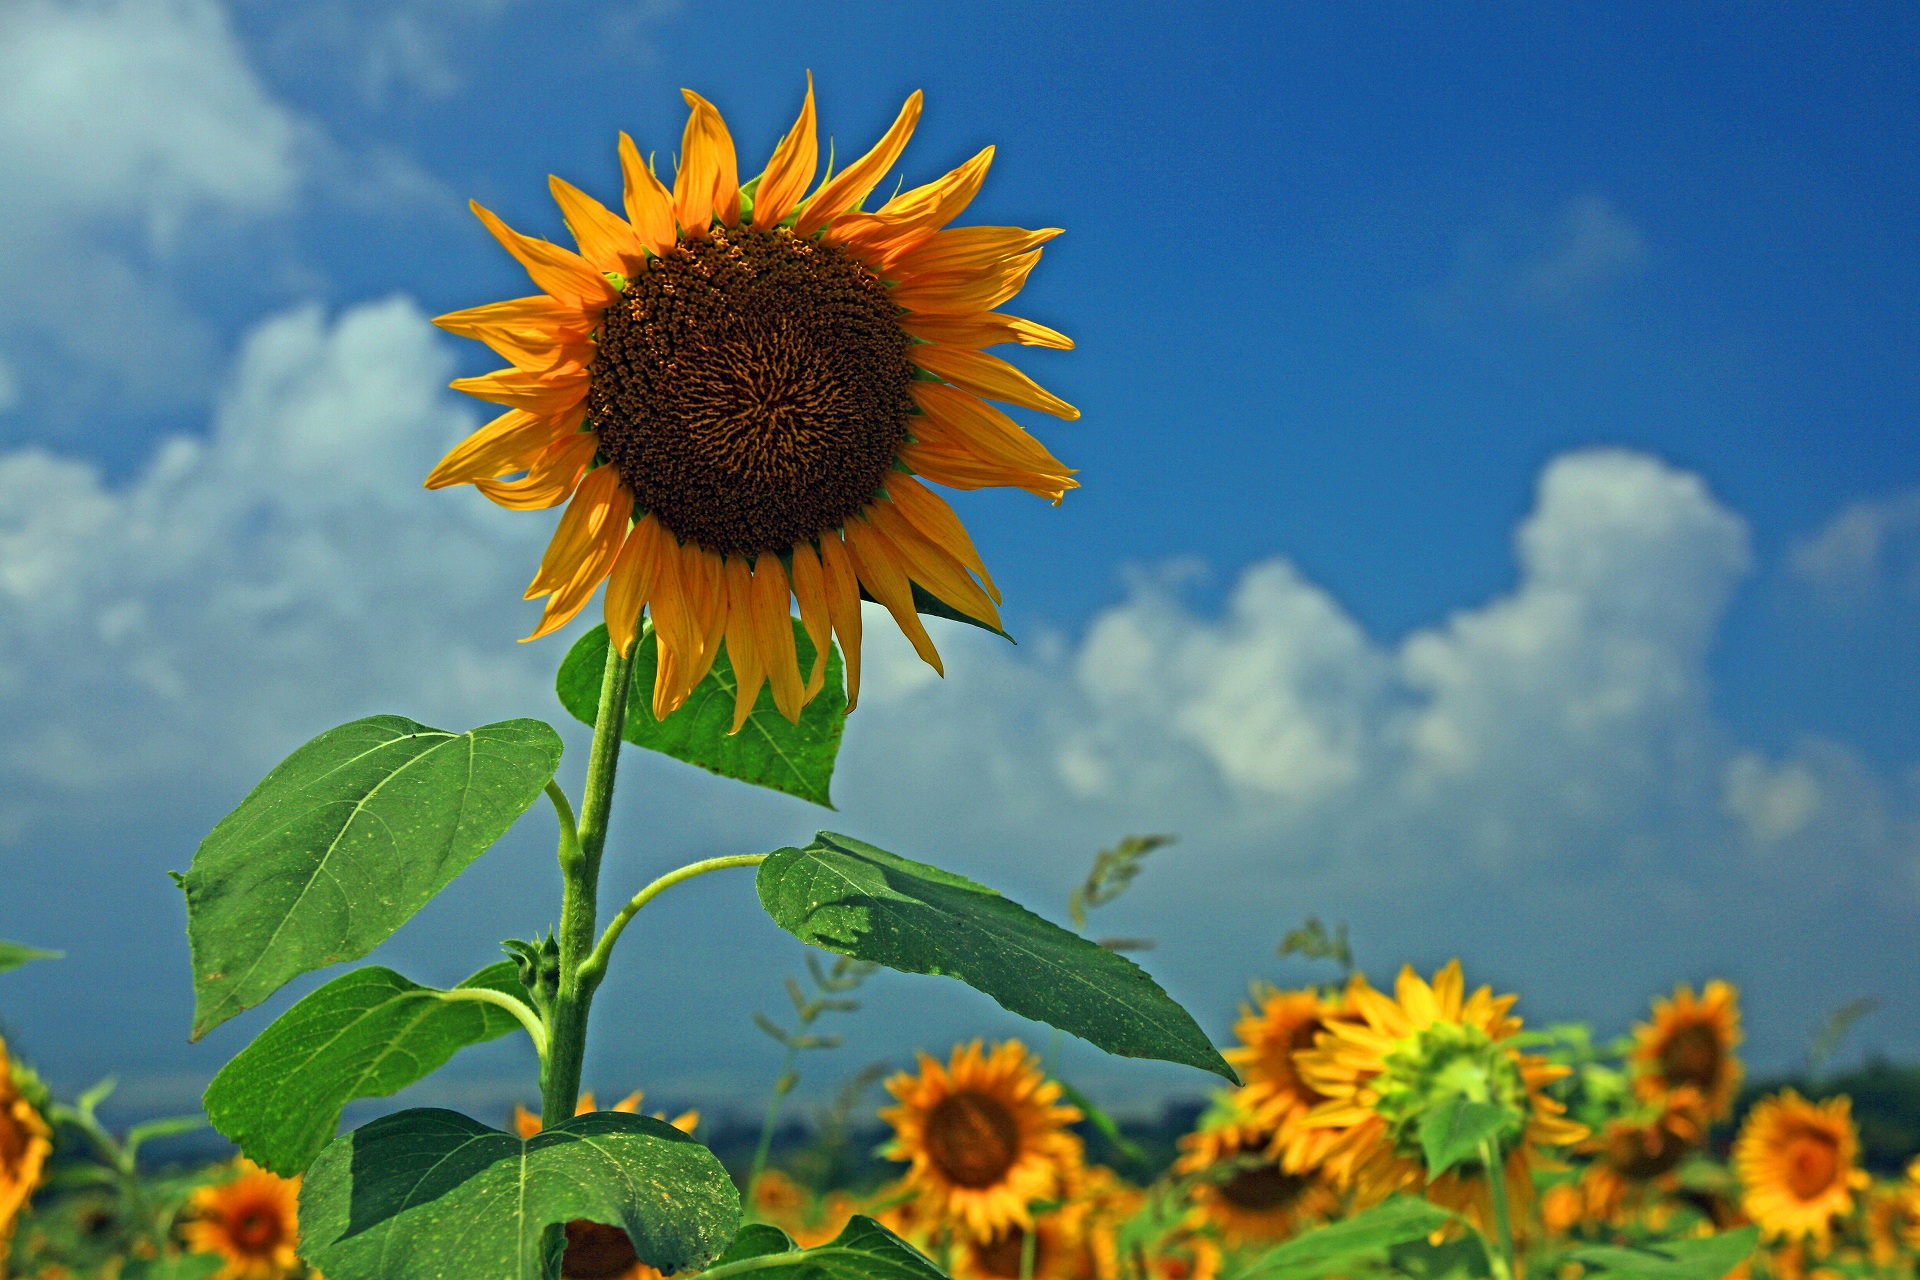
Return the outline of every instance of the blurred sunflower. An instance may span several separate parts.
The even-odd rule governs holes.
[[[976,1239],[992,1239],[1012,1226],[1032,1226],[1031,1204],[1057,1198],[1072,1171],[1081,1164],[1081,1143],[1067,1126],[1081,1118],[1080,1110],[1058,1103],[1062,1088],[1043,1074],[1038,1063],[1018,1041],[1006,1041],[985,1055],[978,1040],[953,1049],[947,1067],[922,1052],[917,1074],[900,1073],[886,1083],[899,1104],[879,1112],[896,1132],[884,1153],[911,1164],[904,1181],[920,1194],[916,1214],[960,1225]]]
[[[1901,1258],[1906,1251],[1920,1247],[1920,1190],[1910,1181],[1876,1188],[1869,1194],[1864,1220],[1864,1230],[1870,1259],[1878,1267],[1889,1267]],[[1920,1158],[1915,1158],[1913,1169],[1920,1174]]]
[[[0,1271],[3,1271],[15,1222],[43,1179],[52,1149],[50,1129],[39,1110],[20,1089],[4,1040],[0,1038]]]
[[[1563,1118],[1564,1105],[1546,1093],[1546,1086],[1568,1074],[1569,1069],[1520,1052],[1510,1043],[1523,1024],[1509,1013],[1516,996],[1495,997],[1486,986],[1467,997],[1458,960],[1439,970],[1431,986],[1406,966],[1390,999],[1355,974],[1346,994],[1347,1017],[1331,1021],[1314,1048],[1295,1057],[1304,1081],[1328,1099],[1309,1112],[1302,1123],[1336,1131],[1325,1160],[1329,1170],[1355,1190],[1361,1204],[1371,1204],[1402,1188],[1421,1187],[1434,1202],[1469,1215],[1485,1230],[1492,1231],[1491,1196],[1481,1164],[1470,1158],[1434,1179],[1427,1178],[1417,1127],[1422,1114],[1455,1098],[1496,1105],[1506,1112],[1505,1124],[1494,1136],[1504,1157],[1506,1188],[1517,1221],[1524,1221],[1533,1199],[1533,1167],[1541,1161],[1540,1148],[1572,1144],[1588,1136],[1587,1128]]]
[[[1732,1151],[1732,1162],[1742,1187],[1742,1207],[1768,1238],[1810,1239],[1822,1248],[1829,1241],[1833,1219],[1852,1211],[1855,1191],[1866,1186],[1867,1176],[1857,1168],[1859,1142],[1845,1095],[1815,1104],[1789,1089],[1756,1103],[1743,1122]]]
[[[1162,1239],[1144,1258],[1144,1280],[1218,1280],[1223,1259],[1223,1252],[1219,1244],[1204,1234],[1181,1232]]]
[[[1076,1205],[1035,1215],[1031,1228],[1012,1225],[984,1239],[962,1236],[951,1257],[951,1273],[956,1280],[1093,1280],[1095,1273],[1094,1258],[1086,1236],[1086,1211]],[[1024,1260],[1031,1234],[1033,1257],[1030,1265]]]
[[[1307,1127],[1298,1123],[1310,1110],[1327,1100],[1302,1079],[1294,1056],[1311,1047],[1330,1019],[1339,1015],[1340,1003],[1313,990],[1284,991],[1256,982],[1252,992],[1254,1005],[1243,1005],[1233,1031],[1241,1043],[1223,1053],[1243,1079],[1242,1097],[1248,1110],[1262,1115],[1274,1128],[1283,1165],[1292,1172],[1308,1168],[1319,1162],[1332,1136],[1328,1130]]]
[[[990,147],[937,181],[900,193],[869,214],[859,207],[900,156],[921,114],[916,91],[874,149],[809,192],[819,164],[811,80],[799,118],[758,177],[739,183],[733,141],[717,109],[693,92],[673,189],[667,190],[623,133],[624,219],[557,177],[549,182],[580,252],[517,234],[477,203],[472,208],[545,293],[441,316],[441,327],[485,342],[514,367],[452,385],[508,410],[456,448],[428,476],[429,488],[470,482],[500,505],[529,510],[570,502],[526,595],[548,599],[533,639],[566,624],[606,580],[605,616],[613,642],[627,652],[650,605],[661,649],[652,707],[662,718],[682,703],[725,646],[737,675],[736,732],[765,683],[788,720],[823,686],[829,631],[838,635],[847,660],[850,705],[858,700],[861,590],[885,606],[928,664],[942,666],[915,608],[915,585],[969,616],[998,626],[998,592],[957,516],[920,478],[954,488],[1017,487],[1059,503],[1074,474],[988,400],[1075,419],[1079,412],[982,347],[1009,342],[1066,349],[1072,342],[1048,328],[993,310],[1016,294],[1057,229],[947,226],[977,193],[993,155]],[[790,619],[793,599],[816,654],[810,673],[800,673]]]
[[[1250,1113],[1240,1092],[1229,1094],[1195,1131],[1179,1139],[1182,1152],[1172,1168],[1192,1179],[1190,1194],[1194,1209],[1189,1220],[1195,1227],[1213,1229],[1230,1244],[1277,1241],[1289,1237],[1334,1209],[1337,1195],[1320,1171],[1290,1172],[1283,1167],[1277,1147],[1277,1132],[1267,1116]]]
[[[1689,1085],[1700,1092],[1709,1122],[1729,1116],[1744,1071],[1735,1051],[1742,1038],[1737,988],[1721,979],[1708,982],[1698,1000],[1687,983],[1677,987],[1671,1000],[1655,998],[1652,1022],[1634,1027],[1635,1044],[1630,1060],[1635,1069],[1635,1088],[1643,1099],[1656,1100],[1674,1089]]]
[[[219,1184],[196,1189],[189,1203],[190,1216],[182,1228],[183,1240],[192,1252],[218,1255],[225,1261],[213,1280],[279,1280],[297,1268],[299,1178],[281,1178],[242,1157],[236,1161],[237,1176]]]
[[[1684,1085],[1641,1113],[1611,1120],[1580,1149],[1595,1157],[1580,1176],[1580,1191],[1584,1199],[1583,1214],[1591,1220],[1616,1224],[1622,1221],[1630,1202],[1642,1195],[1648,1186],[1672,1173],[1686,1156],[1698,1148],[1704,1136],[1704,1104],[1698,1090]]]

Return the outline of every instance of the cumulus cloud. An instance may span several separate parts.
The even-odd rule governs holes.
[[[1788,567],[1796,578],[1836,604],[1862,604],[1893,596],[1920,597],[1920,489],[1910,489],[1882,498],[1851,503],[1817,532],[1795,543],[1788,554]]]

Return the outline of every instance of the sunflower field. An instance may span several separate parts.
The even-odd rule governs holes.
[[[439,990],[379,964],[349,969],[297,1000],[212,1077],[203,1120],[238,1152],[213,1167],[156,1169],[142,1151],[203,1124],[197,1116],[112,1133],[97,1116],[110,1085],[70,1100],[53,1096],[16,1045],[0,1052],[0,1272],[21,1277],[422,1280],[688,1276],[806,1280],[1442,1280],[1912,1277],[1920,1250],[1920,1159],[1898,1176],[1869,1177],[1848,1099],[1778,1091],[1735,1114],[1743,1078],[1739,994],[1725,981],[1675,989],[1625,1043],[1599,1046],[1583,1026],[1527,1029],[1511,995],[1472,985],[1458,962],[1377,985],[1316,925],[1308,949],[1349,971],[1325,985],[1285,990],[1256,983],[1224,1048],[1116,942],[1085,937],[1086,912],[1124,890],[1156,840],[1137,839],[1103,855],[1061,926],[960,875],[834,831],[799,846],[692,861],[604,900],[601,871],[622,748],[632,746],[822,805],[860,681],[862,601],[877,604],[935,670],[941,661],[924,618],[1000,632],[999,591],[958,516],[933,489],[1015,488],[1059,504],[1075,473],[996,405],[1078,416],[987,346],[1072,347],[1066,336],[998,309],[1016,296],[1055,229],[952,225],[986,179],[991,147],[938,180],[864,207],[915,131],[919,93],[864,156],[823,166],[810,83],[798,118],[757,175],[743,181],[727,123],[694,92],[671,187],[623,133],[621,212],[553,178],[575,250],[523,235],[473,207],[540,292],[442,316],[444,329],[487,343],[510,367],[453,385],[504,410],[424,477],[428,489],[469,483],[503,508],[564,511],[525,595],[544,602],[530,641],[567,627],[599,592],[604,615],[558,662],[558,702],[593,732],[584,790],[571,797],[557,781],[561,735],[530,717],[452,732],[389,713],[326,729],[279,764],[204,838],[184,875],[196,1039],[305,975],[365,958],[543,801],[557,825],[553,926],[525,940],[472,939],[473,975]],[[605,1110],[580,1087],[594,1000],[628,924],[658,896],[695,877],[742,872],[770,920],[816,952],[813,995],[793,985],[797,1027],[765,1026],[788,1050],[753,1157],[727,1165],[703,1142],[699,1114],[646,1114],[638,1093]],[[882,1181],[771,1153],[771,1138],[801,1052],[831,1043],[814,1025],[875,969],[962,981],[1016,1014],[1117,1055],[1184,1065],[1216,1090],[1168,1162],[1090,1157],[1132,1146],[1120,1127],[1025,1043],[970,1041],[884,1080]],[[341,1133],[346,1105],[403,1091],[471,1044],[524,1034],[540,1064],[512,1118],[408,1106]],[[5,942],[6,1000],[28,989],[46,953]]]

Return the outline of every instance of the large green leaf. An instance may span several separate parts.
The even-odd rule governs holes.
[[[196,987],[193,1038],[268,997],[293,976],[365,955],[397,929],[498,838],[537,799],[559,763],[563,743],[551,727],[537,720],[512,720],[455,735],[396,716],[375,716],[335,728],[306,744],[277,766],[201,844],[184,878]]]
[[[702,1280],[726,1280],[755,1273],[768,1273],[773,1280],[851,1280],[946,1280],[939,1268],[904,1241],[871,1218],[855,1215],[835,1240],[815,1248],[799,1251],[782,1233],[751,1228],[741,1234],[754,1236],[729,1249],[721,1262],[703,1273]]]
[[[1436,1178],[1462,1161],[1476,1154],[1482,1142],[1498,1133],[1513,1118],[1511,1113],[1495,1103],[1476,1101],[1455,1093],[1426,1111],[1419,1118],[1418,1135],[1429,1177]]]
[[[1662,1241],[1637,1250],[1599,1245],[1573,1250],[1569,1256],[1590,1268],[1598,1268],[1607,1280],[1719,1280],[1753,1253],[1758,1241],[1757,1228],[1749,1227],[1699,1239]]]
[[[334,1137],[343,1105],[356,1098],[387,1096],[435,1071],[462,1047],[496,1038],[520,1027],[512,1014],[496,1005],[469,999],[447,999],[440,990],[418,985],[386,967],[371,967],[350,972],[309,994],[283,1014],[217,1074],[203,1098],[210,1123],[255,1162],[283,1176],[299,1175]],[[461,988],[487,987],[526,1000],[513,962],[503,961],[487,967],[460,984]]]
[[[335,1140],[312,1165],[303,1183],[299,1204],[304,1256],[333,1280],[544,1280],[564,1222],[580,1218],[625,1229],[640,1260],[667,1273],[700,1267],[722,1250],[739,1225],[740,1198],[723,1167],[706,1148],[666,1123],[643,1116],[606,1112],[576,1116],[523,1141],[446,1110],[409,1110],[378,1120]]]
[[[778,925],[810,945],[903,971],[954,977],[989,995],[1010,1011],[1058,1027],[1115,1054],[1184,1063],[1237,1080],[1194,1019],[1131,960],[1046,921],[993,891],[962,877],[898,856],[846,836],[821,831],[809,847],[778,849],[759,868],[756,887],[763,906]]]
[[[41,949],[18,943],[0,940],[0,972],[5,972],[37,959],[55,959],[64,957],[62,952]]]
[[[737,682],[725,649],[683,706],[661,721],[653,718],[652,699],[658,660],[657,640],[649,622],[636,646],[623,740],[727,777],[780,791],[832,809],[829,788],[847,712],[841,660],[837,646],[830,646],[824,689],[802,710],[798,724],[790,724],[774,707],[770,690],[765,687],[739,734],[731,734]],[[606,627],[602,624],[582,636],[565,658],[556,679],[556,692],[567,711],[589,726],[596,722],[608,644]],[[802,675],[811,670],[815,651],[803,627],[793,624]]]
[[[1351,1266],[1359,1258],[1422,1239],[1453,1220],[1453,1214],[1421,1198],[1400,1195],[1345,1220],[1307,1232],[1268,1250],[1245,1274],[1247,1280],[1306,1280]]]

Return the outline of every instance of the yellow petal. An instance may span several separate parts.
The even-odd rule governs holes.
[[[896,472],[887,476],[886,487],[888,495],[917,531],[978,576],[996,603],[1001,596],[963,524],[949,504],[911,476]]]
[[[557,526],[534,578],[524,595],[529,599],[560,590],[575,577],[591,546],[604,539],[618,514],[618,537],[623,541],[627,532],[626,519],[631,510],[632,498],[620,484],[616,472],[608,465],[593,470],[582,482]]]
[[[952,386],[915,381],[909,391],[922,413],[908,421],[914,438],[937,447],[974,452],[982,456],[1031,473],[1034,477],[1064,478],[1074,473],[1005,413],[968,392]]]
[[[831,640],[831,617],[821,562],[810,545],[803,543],[794,548],[792,555],[791,587],[805,631],[814,648],[815,655],[804,693],[803,702],[809,702],[823,689]]]
[[[958,215],[977,194],[995,152],[990,145],[964,164],[932,183],[899,194],[874,214],[849,214],[836,221],[825,236],[829,242],[843,244],[883,268],[891,257],[913,249]]]
[[[927,341],[960,348],[975,349],[1010,342],[1057,349],[1073,349],[1074,342],[1064,335],[1029,320],[1001,313],[989,312],[981,314],[908,313],[900,318],[901,327],[911,335]]]
[[[812,81],[808,71],[806,93],[798,119],[775,150],[755,192],[753,219],[755,226],[765,228],[777,226],[795,209],[816,175],[818,159],[817,129]]]
[[[919,534],[891,501],[869,503],[863,514],[872,526],[887,537],[908,575],[942,601],[971,617],[987,622],[997,629],[1001,627],[999,615],[993,602],[969,576],[962,565]]]
[[[840,215],[856,208],[898,160],[921,114],[923,95],[917,89],[909,96],[892,126],[871,151],[825,184],[803,205],[793,233],[802,238],[813,235]]]
[[[425,487],[433,489],[526,471],[549,446],[578,431],[586,415],[584,402],[558,414],[540,414],[513,408],[481,428],[448,453],[427,477]]]
[[[763,554],[757,558],[752,575],[753,600],[750,612],[756,648],[772,690],[776,709],[791,723],[797,723],[804,698],[791,620],[790,583],[777,555]]]
[[[530,641],[551,633],[568,623],[582,608],[605,578],[625,540],[632,498],[616,483],[611,485],[613,498],[598,510],[598,518],[572,576],[550,594],[541,623],[525,640]],[[594,472],[580,485],[583,492],[594,483]],[[602,467],[600,472],[612,471],[611,467]]]
[[[532,372],[546,371],[569,361],[583,365],[591,362],[592,346],[586,340],[594,322],[589,315],[573,305],[544,294],[504,301],[438,316],[433,323],[447,331],[484,342],[517,367]]]
[[[849,712],[857,706],[861,664],[862,617],[857,575],[838,532],[827,531],[819,537],[823,584],[831,625],[838,638],[846,664]]]
[[[480,399],[537,413],[560,413],[584,401],[589,381],[586,368],[569,364],[557,370],[537,374],[518,369],[501,370],[482,376],[457,379],[449,384],[452,388]]]
[[[896,305],[912,313],[966,314],[991,311],[1017,295],[1043,253],[1040,249],[985,268],[935,272],[908,278],[892,290],[889,296]]]
[[[940,658],[914,607],[910,583],[889,540],[879,531],[856,515],[845,523],[842,530],[850,557],[861,583],[881,605],[887,609],[922,659],[944,676],[944,670]]]
[[[590,196],[556,176],[550,176],[550,189],[585,259],[599,271],[616,273],[630,277],[645,270],[646,254],[642,242],[631,226]]]
[[[662,254],[675,245],[677,239],[672,196],[640,156],[632,138],[623,131],[619,137],[619,153],[624,181],[624,201],[629,223],[644,247],[655,254]]]
[[[552,445],[536,459],[524,478],[512,482],[478,477],[473,482],[477,490],[497,505],[516,510],[543,509],[558,505],[571,497],[582,475],[598,448],[597,436],[591,432],[577,432]]]
[[[703,237],[711,220],[717,217],[726,225],[737,225],[739,218],[739,185],[736,156],[731,138],[718,111],[706,100],[691,90],[681,90],[691,112],[683,134],[681,155],[674,188],[675,211],[681,227],[690,237]]]
[[[753,619],[754,607],[751,575],[743,559],[731,557],[723,562],[726,608],[725,645],[736,679],[736,701],[730,734],[738,734],[750,715],[766,676]]]
[[[902,446],[898,454],[901,461],[929,480],[950,488],[966,490],[1006,487],[1021,489],[1058,505],[1067,489],[1079,487],[1078,482],[1068,478],[1041,476],[1029,471],[982,458],[971,452],[958,452],[918,442]]]
[[[969,226],[940,231],[910,250],[891,260],[890,265],[899,278],[905,281],[924,274],[991,269],[1025,254],[1062,233],[1060,228],[1029,230],[1015,227]]]
[[[474,201],[469,206],[501,243],[528,271],[535,284],[556,299],[584,310],[599,310],[610,304],[617,296],[610,283],[584,259],[572,252],[546,241],[522,235],[507,227],[497,216]]]
[[[918,344],[911,349],[910,356],[918,366],[975,395],[1038,410],[1068,420],[1076,419],[1081,415],[1076,408],[1047,392],[1025,374],[1005,361],[983,352],[954,349],[932,344]]]
[[[635,523],[610,571],[604,606],[610,641],[622,655],[629,655],[639,629],[639,618],[660,583],[664,561],[663,540],[668,537],[650,512]]]

